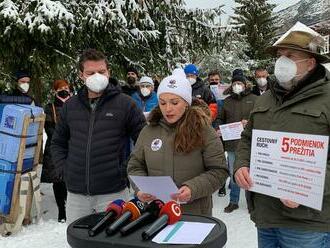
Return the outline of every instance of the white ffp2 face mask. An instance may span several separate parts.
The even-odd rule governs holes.
[[[296,61],[294,61],[290,59],[283,55],[282,56],[278,58],[275,64],[275,69],[274,74],[278,81],[280,86],[287,90],[291,90],[296,82],[295,78],[299,76],[301,76],[307,74],[308,72],[298,75],[297,72],[297,62],[301,62],[306,60],[308,59],[303,59]]]
[[[256,80],[259,87],[263,87],[266,86],[267,82],[267,78],[257,78],[257,80]]]
[[[238,95],[243,92],[244,89],[242,85],[236,84],[232,87],[233,92]]]
[[[141,93],[144,97],[149,96],[151,94],[151,90],[145,87],[144,87],[140,89]]]
[[[97,73],[94,74],[90,76],[86,79],[86,85],[88,88],[90,90],[96,93],[100,93],[101,92],[107,87],[109,83],[109,78],[104,75]]]
[[[188,78],[188,80],[190,83],[192,85],[196,83],[196,79],[194,78]]]
[[[295,62],[285,56],[282,56],[278,58],[275,64],[275,70],[274,72],[275,76],[279,82],[279,84],[283,87],[286,83],[290,81],[296,76],[297,70],[297,66]]]
[[[19,86],[21,90],[23,93],[27,93],[29,91],[29,87],[30,87],[29,83],[23,83],[19,84]]]

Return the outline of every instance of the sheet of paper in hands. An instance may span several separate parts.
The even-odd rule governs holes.
[[[253,181],[253,185],[250,190],[251,191],[279,198],[287,199],[308,207],[321,210],[323,205],[323,198],[325,183],[325,178],[327,165],[329,137],[317,135],[282,132],[277,132],[265,130],[258,130],[254,129],[252,136],[250,167],[250,175]]]
[[[218,100],[223,100],[229,96],[230,95],[224,95],[223,93],[226,89],[230,87],[230,84],[221,84],[219,85],[210,85],[210,89],[211,91],[214,95],[217,101]]]
[[[150,194],[161,200],[165,202],[172,200],[171,195],[178,193],[178,189],[173,180],[170,176],[129,176],[130,178],[133,182],[139,189],[141,191],[144,193]]]
[[[232,140],[236,140],[241,139],[241,134],[244,129],[242,123],[240,122],[236,122],[234,123],[233,123],[222,125],[219,126],[223,140],[225,141]]]

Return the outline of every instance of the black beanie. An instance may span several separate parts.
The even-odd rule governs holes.
[[[17,81],[22,78],[27,77],[31,78],[30,74],[26,71],[22,70],[17,71],[15,74],[16,78],[16,82]]]
[[[247,79],[246,78],[244,75],[244,73],[242,69],[235,69],[232,74],[232,83],[236,81],[239,81],[245,84]]]
[[[242,69],[238,68],[236,69],[232,72],[232,76],[239,75],[244,75],[244,73]]]
[[[130,72],[134,72],[138,77],[139,75],[138,70],[134,67],[128,67],[127,72],[127,73]]]

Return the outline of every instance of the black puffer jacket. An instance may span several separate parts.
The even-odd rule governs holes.
[[[129,136],[135,141],[145,124],[145,119],[143,113],[138,108],[131,98],[121,93],[119,86],[114,86],[114,83],[110,83],[98,101],[94,111],[91,109],[88,98],[88,92],[86,87],[84,87],[64,105],[60,113],[60,119],[56,126],[52,141],[51,149],[53,161],[59,174],[64,170],[64,177],[68,190],[73,193],[92,195],[106,194],[117,192],[125,188],[127,184],[125,144]]]
[[[30,105],[34,102],[35,102],[33,98],[27,94],[25,94],[20,91],[16,88],[12,93],[8,94],[0,92],[0,103],[15,104],[25,104]],[[40,106],[40,104],[36,104],[34,105]]]
[[[213,94],[208,86],[204,84],[204,82],[199,78],[197,78],[196,83],[195,82],[192,86],[192,95],[195,99],[196,98],[204,100],[204,102],[208,104],[208,105],[212,103],[216,103],[216,100]]]

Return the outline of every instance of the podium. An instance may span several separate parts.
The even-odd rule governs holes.
[[[225,246],[227,239],[227,232],[225,224],[218,219],[212,217],[208,217],[184,214],[181,220],[184,221],[195,222],[212,223],[216,224],[212,231],[200,245],[178,245],[158,244],[151,241],[152,240],[143,241],[141,237],[142,233],[150,224],[143,227],[127,236],[122,236],[119,232],[112,236],[107,236],[104,231],[94,237],[89,237],[88,233],[88,229],[75,228],[74,225],[78,223],[94,223],[98,218],[102,217],[102,213],[87,216],[79,219],[68,226],[67,231],[67,240],[72,248],[153,248],[162,247],[166,248],[169,247],[173,248],[177,247],[184,248],[196,247],[205,248],[219,248]]]

